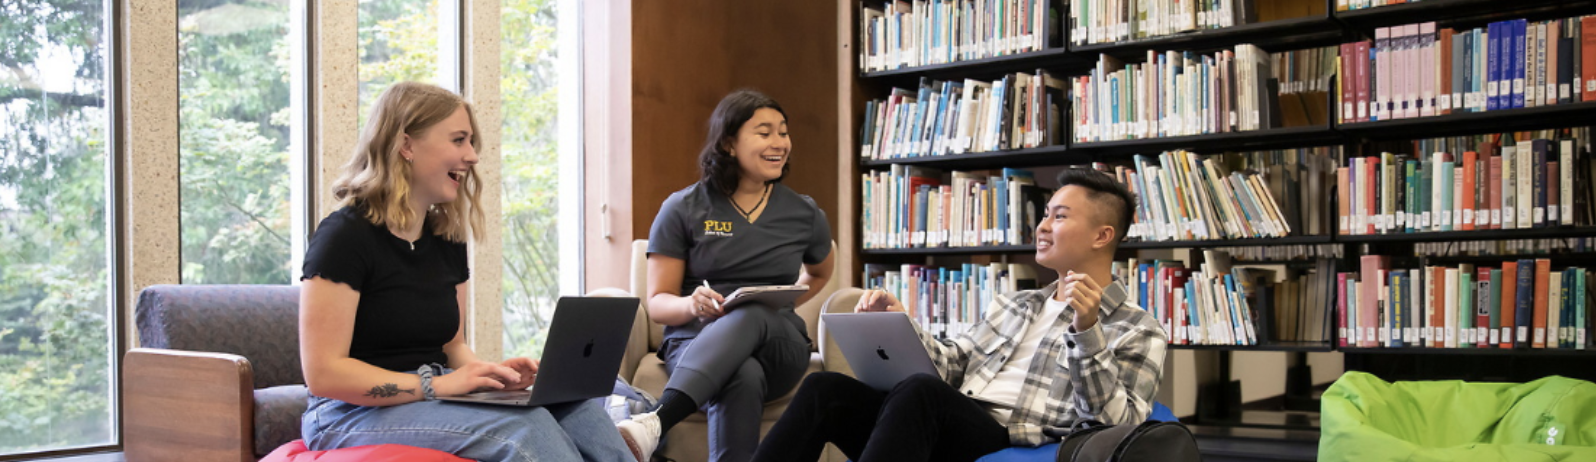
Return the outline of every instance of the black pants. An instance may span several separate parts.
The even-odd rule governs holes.
[[[851,377],[833,372],[810,374],[802,384],[789,406],[756,451],[754,462],[816,461],[827,442],[833,443],[854,462],[910,461],[967,462],[1010,446],[1007,429],[978,404],[935,376],[920,374],[904,380],[888,393],[881,393]]]
[[[791,311],[759,306],[750,306],[735,310],[705,327],[696,338],[674,341],[662,350],[670,377],[666,388],[679,390],[701,405],[706,412],[708,420],[710,459],[715,462],[745,462],[751,457],[759,441],[759,430],[765,402],[786,395],[799,381],[809,364],[809,344],[802,330],[787,318]]]

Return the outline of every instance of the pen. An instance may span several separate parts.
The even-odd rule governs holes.
[[[720,308],[719,302],[717,302],[712,298],[710,298],[713,307],[718,311]],[[713,292],[713,290],[706,278],[705,280],[701,281],[704,288],[710,288]]]

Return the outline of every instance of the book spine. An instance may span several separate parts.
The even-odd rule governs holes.
[[[1474,288],[1475,297],[1473,305],[1475,314],[1473,344],[1479,348],[1487,348],[1493,344],[1489,341],[1489,333],[1493,330],[1490,323],[1491,319],[1490,313],[1492,309],[1490,294],[1491,290],[1490,281],[1491,268],[1482,267],[1477,269]]]
[[[1501,313],[1500,318],[1501,330],[1499,348],[1514,348],[1521,337],[1516,326],[1518,326],[1517,316],[1519,278],[1518,267],[1520,262],[1506,261],[1503,265],[1500,309]]]
[[[1535,259],[1534,266],[1532,305],[1533,309],[1533,339],[1531,343],[1532,348],[1546,348],[1547,342],[1547,327],[1548,303],[1550,303],[1550,259]]]
[[[1488,314],[1487,324],[1488,332],[1487,344],[1482,347],[1496,347],[1502,344],[1503,313],[1501,301],[1504,293],[1502,285],[1504,273],[1502,269],[1489,269],[1487,279],[1488,297],[1486,306]]]

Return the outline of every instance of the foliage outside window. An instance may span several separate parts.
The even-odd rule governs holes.
[[[361,0],[358,5],[359,105],[359,121],[363,128],[372,103],[389,85],[404,81],[416,81],[437,84],[439,47],[439,0]]]
[[[505,357],[540,357],[554,305],[561,291],[559,274],[560,262],[558,183],[562,174],[575,174],[560,171],[558,145],[559,86],[556,64],[559,59],[575,59],[557,55],[557,0],[503,0],[501,17],[501,64],[503,187],[503,336]]]
[[[112,347],[107,232],[107,137],[105,4],[95,0],[38,0],[0,3],[0,147],[0,456],[111,444],[115,420],[110,379]]]
[[[291,231],[289,158],[290,122],[289,70],[292,62],[288,3],[284,1],[223,0],[179,3],[179,78],[182,250],[182,282],[192,284],[285,284],[290,283]]]

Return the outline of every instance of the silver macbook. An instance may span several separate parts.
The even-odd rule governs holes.
[[[859,380],[878,390],[885,391],[891,390],[898,382],[916,373],[937,375],[937,371],[907,315],[900,312],[864,312],[860,313],[826,313],[822,315],[828,332],[835,340]]]
[[[551,322],[535,385],[527,390],[507,391],[488,391],[450,397],[438,397],[444,401],[519,406],[536,406],[576,401],[608,395],[612,392],[639,303],[638,298],[590,297],[560,297]]]
[[[889,391],[900,382],[912,375],[922,373],[939,376],[935,366],[905,312],[863,312],[859,313],[823,313],[822,317],[827,330],[839,347],[859,380],[880,391]],[[1014,408],[1013,403],[1002,403],[971,395],[974,400],[997,407]]]

